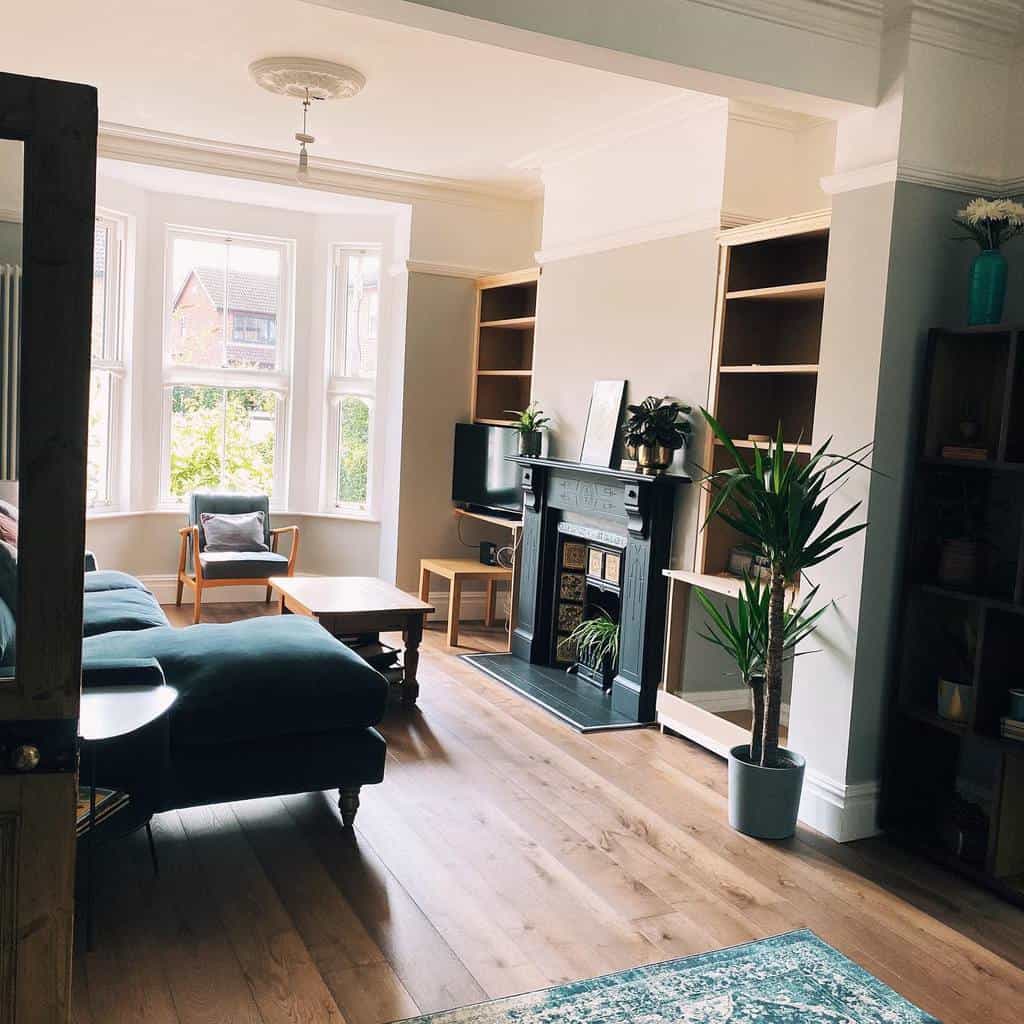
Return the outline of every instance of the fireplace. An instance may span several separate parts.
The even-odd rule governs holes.
[[[663,571],[669,565],[676,487],[691,481],[678,473],[652,476],[555,460],[518,458],[524,501],[524,523],[519,555],[519,594],[510,655],[469,656],[477,665],[582,729],[624,727],[653,722],[661,670],[666,593]],[[619,658],[613,674],[579,660],[565,640],[579,621],[605,612],[619,623]]]

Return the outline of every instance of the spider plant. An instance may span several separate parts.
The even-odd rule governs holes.
[[[577,625],[565,641],[569,646],[574,645],[577,652],[577,659],[600,671],[604,665],[612,667],[617,663],[619,650],[619,624],[602,608],[597,616],[584,620]]]

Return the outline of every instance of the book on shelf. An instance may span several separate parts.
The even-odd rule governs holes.
[[[115,790],[97,787],[95,803],[95,825],[98,826],[113,815],[128,805],[129,797],[127,793]],[[76,810],[76,832],[79,837],[87,833],[90,827],[89,817],[90,813],[90,791],[88,787],[80,787],[78,791]]]
[[[1024,741],[1024,721],[1007,717],[1001,717],[1001,735],[1005,738]]]
[[[989,458],[989,453],[988,449],[979,447],[960,445],[944,445],[941,450],[941,457],[945,459],[960,460],[984,461]]]

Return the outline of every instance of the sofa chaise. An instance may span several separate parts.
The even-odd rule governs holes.
[[[358,804],[360,787],[382,781],[387,745],[374,726],[383,718],[388,686],[383,677],[313,620],[302,616],[267,616],[230,623],[171,627],[155,596],[137,579],[122,572],[95,569],[95,561],[87,559],[84,597],[83,686],[128,685],[165,680],[180,692],[171,713],[169,767],[153,803],[159,811],[215,802],[338,788],[343,822],[351,826]],[[99,783],[132,791],[136,751],[124,744],[103,753]]]

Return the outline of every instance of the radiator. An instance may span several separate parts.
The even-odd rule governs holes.
[[[22,270],[19,265],[0,265],[0,479],[10,481],[17,480],[18,458],[18,398],[20,342],[20,317]]]

